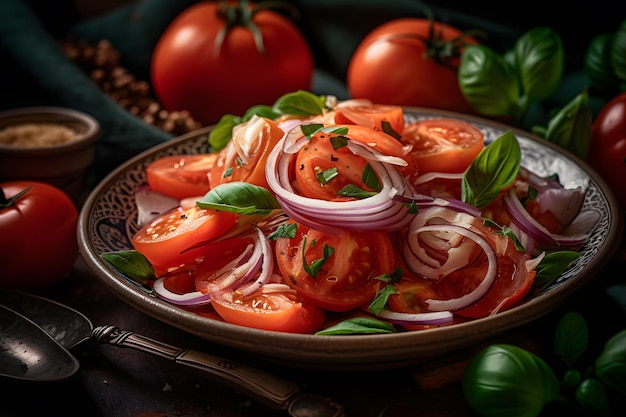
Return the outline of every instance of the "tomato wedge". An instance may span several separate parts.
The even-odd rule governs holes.
[[[325,314],[317,307],[301,299],[297,293],[286,286],[284,291],[273,290],[265,293],[262,289],[248,296],[243,296],[235,291],[229,292],[213,298],[211,304],[223,320],[229,323],[259,329],[282,332],[297,333],[312,333],[320,329],[325,320]]]
[[[484,147],[484,136],[483,132],[469,123],[458,119],[446,118],[439,118],[413,122],[408,125],[402,133],[402,141],[413,146],[411,154],[417,162],[420,174],[430,172],[463,173]]]
[[[272,120],[255,116],[247,122],[235,127],[230,141],[220,152],[214,167],[210,174],[210,183],[212,187],[228,182],[241,181],[268,188],[267,181],[265,177],[265,167],[268,155],[284,134],[283,130]]]
[[[132,238],[132,243],[135,249],[145,255],[154,267],[158,275],[168,269],[188,263],[203,255],[207,249],[201,246],[190,250],[187,249],[200,243],[219,236],[232,227],[236,223],[237,215],[229,212],[202,209],[195,206],[186,209],[179,207],[158,217],[140,229]]]
[[[276,242],[276,256],[278,266],[287,283],[307,300],[323,309],[336,312],[347,311],[368,304],[372,300],[383,283],[375,277],[393,273],[394,263],[393,249],[387,234],[382,232],[358,232],[344,231],[339,235],[328,235],[298,224],[295,238],[279,238]],[[306,269],[319,262],[323,263],[314,277]],[[325,251],[329,248],[335,249],[328,257]]]
[[[179,200],[190,197],[195,197],[204,196],[210,189],[209,179],[208,175],[214,164],[217,158],[217,154],[200,154],[196,155],[175,155],[162,157],[149,164],[146,170],[147,180],[148,184],[152,191],[158,192],[175,198]]]
[[[335,109],[334,116],[334,124],[352,124],[366,126],[379,131],[387,131],[383,124],[388,123],[390,128],[395,132],[399,134],[404,130],[405,122],[403,109],[401,106],[377,104],[359,105],[352,105],[340,106]]]

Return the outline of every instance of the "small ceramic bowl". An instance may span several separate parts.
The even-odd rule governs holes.
[[[65,191],[77,204],[85,191],[83,190],[87,170],[93,163],[95,156],[95,142],[100,133],[100,126],[97,120],[87,114],[73,109],[60,107],[23,107],[0,112],[0,181],[21,180],[36,180],[51,184]]]

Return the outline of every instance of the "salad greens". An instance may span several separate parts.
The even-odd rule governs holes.
[[[254,106],[247,110],[243,116],[238,116],[230,114],[222,116],[213,129],[209,132],[208,141],[214,151],[218,151],[227,145],[231,138],[232,130],[234,127],[251,119],[253,116],[266,117],[270,119],[275,119],[283,115],[304,116],[321,115],[327,107],[327,97],[323,95],[319,96],[303,90],[300,90],[295,92],[286,94],[280,97],[272,106],[262,105]]]
[[[462,382],[464,395],[470,407],[480,415],[487,417],[514,416],[533,417],[538,416],[549,405],[562,405],[572,408],[577,408],[597,416],[607,416],[616,411],[620,404],[612,404],[611,399],[615,394],[626,395],[626,329],[615,334],[606,342],[602,351],[592,363],[580,368],[580,362],[587,350],[589,338],[587,323],[581,315],[575,312],[568,312],[561,319],[555,332],[554,341],[554,351],[564,364],[565,370],[560,381],[556,371],[538,356],[522,348],[507,344],[493,344],[484,348],[470,360],[465,370]]]

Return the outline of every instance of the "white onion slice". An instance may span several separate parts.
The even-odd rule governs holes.
[[[393,323],[398,324],[434,325],[448,324],[452,322],[454,317],[453,313],[449,311],[441,311],[421,313],[402,313],[384,309],[380,313],[375,316],[379,317]]]
[[[451,224],[441,224],[437,225],[427,225],[411,231],[411,233],[438,232],[456,233],[468,238],[480,246],[487,256],[488,264],[488,268],[484,278],[478,286],[472,291],[458,298],[443,300],[429,299],[425,301],[430,311],[453,311],[461,309],[474,303],[484,296],[488,292],[496,278],[498,262],[496,253],[492,247],[486,239],[477,233],[462,226]]]
[[[469,229],[475,220],[473,216],[446,208],[435,206],[421,210],[413,219],[409,226],[409,231],[406,236],[405,241],[402,247],[402,252],[405,260],[412,272],[427,279],[436,281],[453,272],[466,266],[470,259],[474,246],[471,241],[461,239],[460,235],[456,235],[456,240],[450,240],[450,235],[444,236],[446,229],[440,229],[438,235],[430,236],[430,244],[441,252],[447,252],[446,259],[434,259],[429,251],[421,245],[418,230],[428,225],[437,224],[453,224]]]
[[[135,191],[134,196],[137,209],[137,225],[141,227],[148,223],[156,217],[179,206],[180,203],[178,199],[153,191],[147,186],[142,186]]]

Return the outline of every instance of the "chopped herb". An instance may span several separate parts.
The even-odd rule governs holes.
[[[279,238],[295,238],[297,229],[297,224],[292,223],[290,224],[283,224],[277,227],[275,231],[268,236],[268,240],[276,240]]]
[[[338,176],[338,171],[336,167],[332,167],[316,174],[316,176],[320,183],[323,185],[327,184],[328,182],[337,176]]]
[[[305,271],[314,278],[315,278],[320,271],[324,264],[329,258],[333,253],[335,249],[327,244],[324,244],[323,251],[323,258],[314,260],[308,265],[306,259],[305,254],[307,246],[307,239],[305,235],[302,247],[302,252],[303,266]],[[311,243],[310,247],[315,246],[316,242],[315,240]]]

